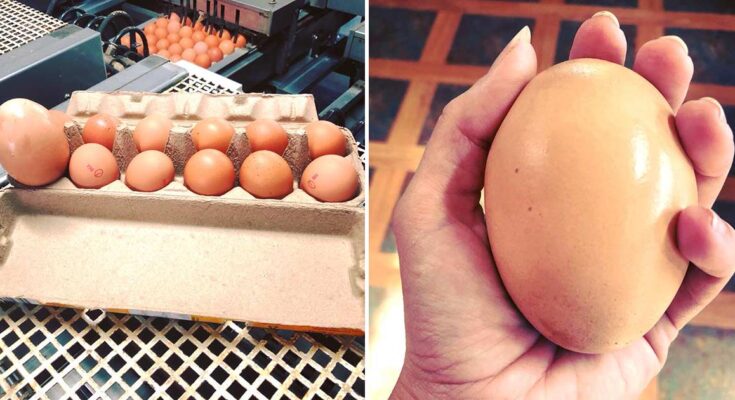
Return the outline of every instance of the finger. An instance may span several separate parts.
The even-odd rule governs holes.
[[[595,14],[581,25],[576,34],[570,52],[570,59],[587,58],[593,58],[605,60],[619,64],[623,64],[625,60],[627,45],[625,36],[620,27],[618,20],[613,14],[608,11],[602,11]]]
[[[673,324],[679,329],[685,325],[716,297],[732,276],[735,269],[735,230],[712,211],[711,209],[699,206],[692,206],[681,212],[678,221],[677,232],[679,249],[684,257],[691,261],[696,266],[690,266],[682,284],[666,313]]]
[[[714,203],[723,185],[732,164],[735,149],[732,132],[726,121],[723,108],[715,99],[709,98],[686,102],[679,110],[676,116],[676,125],[682,145],[694,167],[698,186],[699,204],[709,208]]]
[[[520,92],[536,73],[537,63],[535,53],[530,43],[530,32],[526,26],[515,37],[497,59],[487,74],[472,86],[469,90],[453,100],[445,107],[425,151],[419,167],[406,192],[406,196],[413,196],[424,202],[440,202],[424,205],[433,210],[455,212],[460,215],[477,207],[484,180],[484,170],[490,143],[507,112]],[[442,218],[441,213],[432,212],[432,217]],[[450,204],[442,202],[448,199]]]
[[[686,95],[693,73],[693,63],[688,54],[688,49],[684,41],[677,36],[665,36],[645,43],[637,52],[633,66],[634,70],[654,85],[663,95],[675,111],[680,107]]]

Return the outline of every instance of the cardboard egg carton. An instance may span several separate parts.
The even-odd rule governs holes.
[[[136,123],[150,112],[162,112],[175,123],[165,151],[173,160],[178,174],[174,182],[158,192],[136,192],[124,185],[124,177],[98,190],[77,188],[67,177],[43,188],[10,187],[0,190],[0,297],[33,303],[216,322],[235,320],[258,326],[349,334],[364,333],[364,218],[364,174],[358,158],[355,143],[348,131],[348,154],[360,176],[360,189],[355,198],[345,203],[321,203],[299,189],[284,199],[255,199],[237,185],[223,196],[201,196],[185,188],[180,175],[186,161],[195,151],[188,131],[199,119],[214,115],[229,119],[237,132],[227,152],[237,168],[248,154],[247,124],[257,118],[271,118],[280,122],[289,134],[289,146],[284,155],[295,174],[295,185],[309,160],[303,126],[318,118],[311,95],[288,96],[255,94],[229,95],[113,93],[74,92],[67,112],[74,119],[64,127],[73,150],[81,144],[81,128],[88,118],[98,112],[108,112],[121,120],[113,150],[122,172],[137,152],[131,137]]]
[[[96,92],[75,92],[70,101],[67,113],[75,120],[64,128],[72,151],[83,144],[81,136],[82,129],[88,118],[102,111],[121,120],[112,150],[121,172],[121,179],[98,190],[107,191],[133,191],[124,184],[124,172],[132,159],[139,153],[133,141],[132,134],[138,122],[146,116],[155,113],[164,115],[172,120],[173,124],[165,152],[173,161],[177,176],[171,184],[155,193],[198,196],[184,187],[182,174],[186,162],[196,151],[190,133],[194,125],[202,119],[215,116],[228,120],[235,128],[235,133],[226,153],[233,162],[236,172],[236,180],[234,188],[220,197],[233,199],[252,200],[257,199],[240,187],[237,178],[242,162],[251,152],[247,136],[247,125],[256,119],[263,118],[276,120],[285,128],[290,141],[283,155],[294,175],[294,191],[279,201],[312,204],[322,203],[298,187],[303,171],[311,161],[304,129],[307,124],[318,119],[312,95],[280,95],[258,94],[220,95],[181,93],[158,94],[119,92],[109,94]],[[359,188],[355,197],[341,204],[357,206],[364,202],[365,174],[357,152],[357,145],[348,129],[340,128],[347,141],[346,154],[358,174]],[[68,187],[73,184],[66,178],[56,183],[55,187]]]

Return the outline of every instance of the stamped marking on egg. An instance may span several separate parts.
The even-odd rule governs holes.
[[[314,174],[307,182],[308,186],[312,189],[315,189],[316,187],[316,183],[313,181],[316,180],[318,178],[318,174]]]
[[[103,169],[96,169],[94,172],[94,176],[97,177],[101,177],[104,173]]]

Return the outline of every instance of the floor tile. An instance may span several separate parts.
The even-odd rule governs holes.
[[[380,142],[386,141],[393,123],[406,92],[408,85],[407,81],[396,80],[377,78],[370,78],[370,92],[369,101],[370,113],[369,117],[370,127],[370,140]]]
[[[381,58],[411,60],[419,60],[431,28],[436,17],[436,13],[432,11],[423,11],[394,8],[370,7],[370,38],[369,57],[374,58]]]
[[[697,399],[722,400],[735,398],[735,370],[732,366],[735,359],[735,331],[703,327],[687,326],[681,332],[670,348],[666,364],[659,375],[658,382],[661,399]]]
[[[735,14],[735,3],[731,0],[663,0],[664,10],[671,11],[701,12],[718,13],[724,13]]]
[[[506,45],[526,24],[533,30],[534,20],[527,18],[500,17],[480,15],[471,15],[467,14],[462,17],[450,51],[446,61],[451,64],[477,65],[490,66]]]
[[[687,43],[690,55],[694,63],[694,82],[718,84],[723,85],[735,85],[735,38],[735,32],[731,31],[685,29],[681,28],[667,28],[665,31],[666,35],[678,35]]]
[[[577,21],[562,21],[557,42],[555,58],[555,63],[559,63],[568,60],[574,37],[578,29],[581,25],[581,22]],[[637,32],[637,27],[634,25],[622,25],[621,28],[625,34],[627,42],[627,49],[625,65],[631,67],[634,59],[635,47],[634,45]]]
[[[447,103],[467,90],[470,86],[462,85],[439,84],[431,103],[429,112],[423,126],[419,141],[419,144],[426,145],[432,133],[438,119]]]

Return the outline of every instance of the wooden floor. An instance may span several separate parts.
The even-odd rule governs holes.
[[[562,43],[566,23],[582,21],[601,9],[613,11],[622,25],[636,33],[630,47],[637,49],[644,43],[677,28],[733,33],[735,29],[735,15],[710,12],[686,12],[665,10],[664,0],[637,0],[637,7],[616,7],[589,5],[565,4],[563,0],[542,0],[538,3],[478,0],[370,0],[372,22],[374,13],[402,9],[414,10],[419,14],[416,20],[407,20],[406,24],[419,30],[426,26],[420,53],[415,51],[413,43],[381,41],[381,36],[390,37],[388,32],[373,31],[374,21],[371,25],[370,91],[371,137],[369,152],[371,171],[369,222],[370,283],[375,299],[371,299],[371,356],[368,361],[368,371],[372,388],[379,387],[383,396],[391,385],[390,381],[400,365],[391,357],[393,365],[381,365],[372,350],[391,349],[389,345],[380,341],[393,340],[401,335],[400,307],[398,261],[389,227],[392,210],[406,183],[418,165],[439,104],[453,90],[457,93],[484,74],[489,65],[453,61],[452,49],[462,37],[458,36],[465,16],[472,15],[532,20],[532,42],[537,52],[540,68],[546,68],[559,61],[558,46]],[[724,104],[731,123],[735,122],[735,70],[734,63],[732,75],[709,76],[696,74],[687,98],[714,97]],[[735,292],[724,292],[691,324],[735,331]],[[735,211],[735,177],[730,176],[718,200],[718,205]],[[643,396],[646,400],[663,398],[655,380]],[[735,42],[730,42],[727,52],[735,55]],[[395,55],[388,49],[381,48],[383,42],[387,46],[396,46]],[[391,325],[378,326],[374,323],[390,319]],[[709,56],[709,48],[703,48],[703,57]],[[696,45],[689,44],[693,52],[698,51]],[[511,37],[518,30],[508,33]]]

